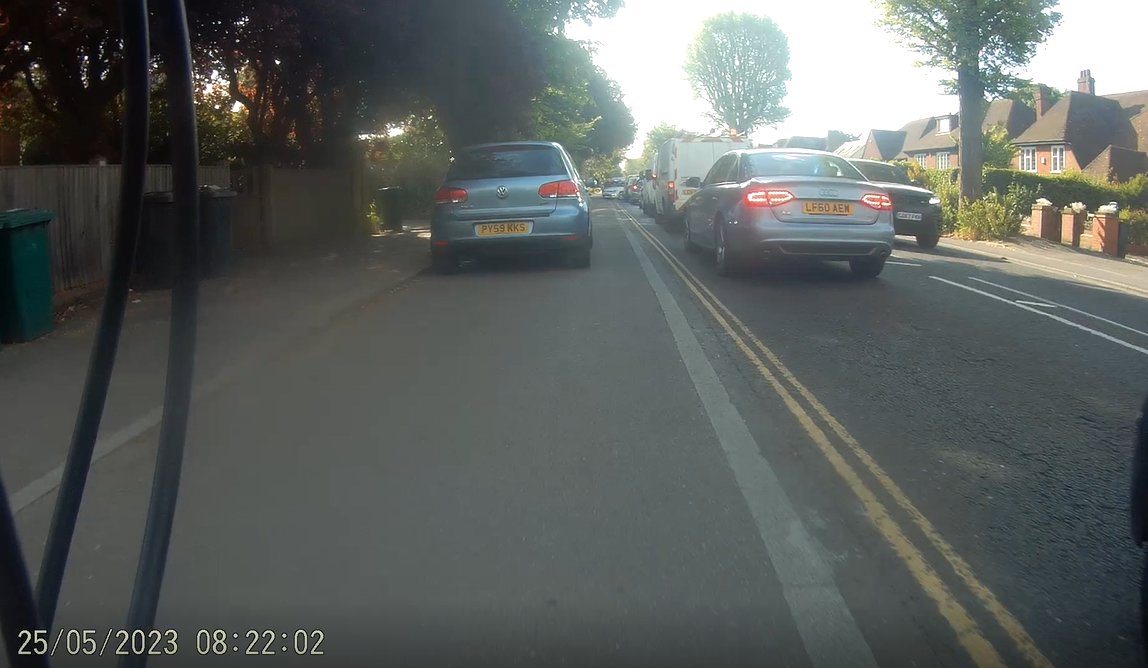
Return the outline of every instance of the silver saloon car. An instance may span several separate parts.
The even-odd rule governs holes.
[[[712,250],[719,274],[733,275],[750,264],[778,258],[800,258],[847,261],[855,275],[868,278],[879,276],[894,246],[891,198],[885,189],[869,181],[846,160],[829,152],[798,149],[734,150],[718,158],[699,188],[686,204],[684,238],[687,251]]]
[[[560,252],[576,267],[589,267],[591,260],[592,230],[587,192],[570,157],[561,145],[549,142],[509,142],[477,145],[461,148],[453,158],[442,186],[437,192],[431,223],[431,247],[433,268],[440,273],[454,272],[462,259],[509,253]]]

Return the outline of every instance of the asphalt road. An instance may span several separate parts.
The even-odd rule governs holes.
[[[1145,299],[946,249],[924,253],[905,243],[878,281],[859,281],[834,264],[767,270],[739,279],[719,279],[707,258],[683,253],[680,238],[622,204],[596,200],[593,268],[571,269],[543,260],[469,267],[457,276],[425,275],[357,306],[283,353],[205,393],[194,407],[176,529],[157,626],[178,630],[179,648],[152,665],[290,665],[1141,666],[1136,603],[1140,554],[1127,537],[1126,495],[1135,411],[1145,393],[1148,311]],[[154,453],[154,436],[136,439],[97,462],[87,498],[58,623],[103,634],[124,620]],[[50,495],[24,508],[18,518],[34,564],[50,513]],[[107,657],[57,660],[57,665],[111,665]],[[291,656],[321,641],[322,656]],[[280,656],[238,656],[250,647]]]

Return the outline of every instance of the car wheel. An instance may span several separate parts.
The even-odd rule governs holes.
[[[591,251],[589,247],[568,251],[567,258],[567,262],[570,267],[577,268],[587,268],[591,266]]]
[[[885,257],[873,258],[854,259],[849,261],[851,271],[856,277],[869,279],[876,278],[882,272],[886,262]]]
[[[933,249],[938,245],[940,236],[938,232],[929,232],[931,233],[921,234],[916,236],[918,246],[923,249]]]
[[[720,223],[715,226],[716,230],[715,237],[714,252],[715,264],[717,272],[720,276],[733,277],[740,274],[742,268],[740,263],[732,255],[727,245],[726,237],[724,229],[724,223]]]
[[[443,275],[455,273],[459,267],[459,262],[457,257],[453,253],[443,252],[434,252],[432,255],[432,270],[438,274]]]
[[[690,227],[688,221],[683,227],[683,242],[685,251],[689,253],[696,253],[701,250],[701,247],[692,239]]]

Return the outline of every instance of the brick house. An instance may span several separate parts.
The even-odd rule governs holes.
[[[864,141],[864,147],[858,157],[883,161],[904,159],[913,160],[927,168],[946,169],[959,167],[958,142],[960,115],[955,113],[914,120],[897,131],[871,129]],[[982,126],[982,133],[995,126],[1003,127],[1010,138],[1018,136],[1035,121],[1036,112],[1023,104],[1007,99],[994,101],[989,104]]]
[[[1046,87],[1040,85],[1037,97],[1037,120],[1012,141],[1018,149],[1013,168],[1043,174],[1053,174],[1068,171],[1080,171],[1114,181],[1124,181],[1137,174],[1148,172],[1148,91],[1099,96],[1095,94],[1095,81],[1088,70],[1081,72],[1076,91],[1071,91],[1053,105],[1044,104]]]

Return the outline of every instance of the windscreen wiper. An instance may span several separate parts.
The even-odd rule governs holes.
[[[92,459],[122,329],[141,218],[148,143],[150,87],[150,36],[148,28],[148,0],[120,0],[125,86],[124,139],[119,217],[109,278],[82,398],[47,540],[38,586],[34,598],[9,499],[0,482],[0,627],[10,665],[16,668],[49,666],[48,655],[26,641],[28,632],[52,629],[67,560]],[[165,392],[156,463],[145,528],[126,628],[150,631],[154,624],[174,518],[191,397],[198,301],[199,255],[198,147],[190,43],[184,0],[151,0],[158,24],[157,36],[168,82],[177,242]],[[148,656],[143,653],[121,656],[121,667],[144,667]]]

